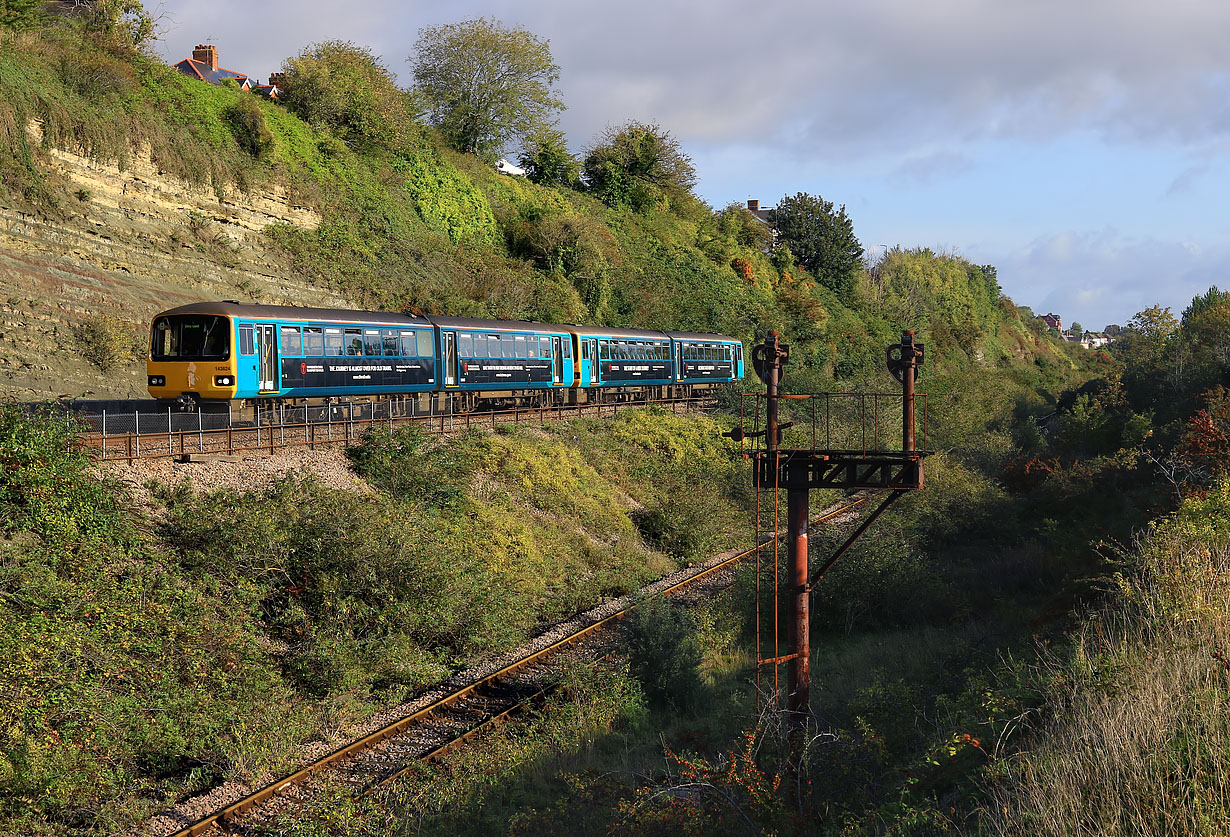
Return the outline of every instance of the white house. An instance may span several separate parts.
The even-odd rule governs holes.
[[[496,170],[501,173],[516,176],[525,177],[526,173],[525,169],[514,165],[502,157],[495,165]]]

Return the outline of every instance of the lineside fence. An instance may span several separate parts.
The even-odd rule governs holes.
[[[412,405],[394,401],[350,403],[307,407],[266,406],[243,411],[139,411],[87,413],[65,412],[65,422],[75,422],[84,429],[79,438],[95,461],[110,461],[189,456],[193,454],[233,455],[248,452],[272,453],[288,447],[319,447],[357,442],[369,429],[416,425],[429,433],[449,434],[473,428],[494,428],[499,424],[543,424],[582,416],[613,417],[623,408],[652,405],[669,406],[675,414],[714,406],[716,399],[712,396],[652,401],[540,406],[476,412],[419,412],[408,408]]]

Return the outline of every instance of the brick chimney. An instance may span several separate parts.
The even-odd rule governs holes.
[[[760,203],[758,199],[747,199],[747,207],[749,211],[756,212],[760,211]]]
[[[206,64],[215,72],[218,68],[218,55],[216,46],[212,45],[197,45],[193,51],[193,60]]]
[[[279,87],[277,88],[285,90],[285,73],[279,72],[275,73],[270,73],[268,81],[269,85]]]

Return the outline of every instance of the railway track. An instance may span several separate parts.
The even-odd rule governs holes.
[[[194,837],[224,828],[226,833],[243,833],[246,822],[255,825],[276,815],[281,809],[311,796],[311,784],[329,779],[342,781],[358,795],[388,786],[424,760],[437,758],[464,745],[467,741],[548,695],[555,681],[553,674],[565,659],[580,657],[592,659],[611,653],[616,642],[610,629],[629,615],[644,598],[661,595],[676,595],[708,582],[716,589],[728,586],[722,577],[732,572],[734,565],[774,540],[772,534],[752,548],[723,555],[703,565],[682,570],[641,591],[635,599],[629,596],[568,621],[562,636],[550,636],[523,655],[432,698],[425,704],[301,768],[189,823],[183,815],[177,817],[178,830],[162,832],[177,837]],[[815,524],[840,517],[866,501],[864,496],[825,510],[811,521]]]
[[[273,453],[285,448],[300,447],[314,448],[352,444],[372,429],[415,425],[430,433],[446,435],[474,428],[495,428],[497,424],[541,424],[581,417],[614,417],[622,409],[654,405],[669,406],[674,412],[708,408],[717,404],[712,396],[675,399],[550,406],[452,414],[397,414],[391,409],[381,416],[380,411],[327,411],[313,418],[306,409],[270,410],[249,422],[235,423],[227,413],[190,413],[160,412],[104,413],[77,416],[86,429],[78,435],[81,443],[95,461],[133,461],[140,459],[255,453]]]

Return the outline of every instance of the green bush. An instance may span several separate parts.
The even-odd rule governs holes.
[[[467,485],[469,474],[456,450],[438,437],[429,435],[416,425],[404,425],[391,432],[384,428],[375,428],[365,434],[359,444],[347,448],[347,456],[358,473],[391,496],[434,505],[452,505],[460,499]]]
[[[244,151],[257,158],[265,156],[273,146],[273,136],[266,123],[263,110],[253,94],[241,92],[234,105],[228,108],[225,113],[236,141]]]
[[[641,684],[648,698],[659,705],[668,705],[680,711],[690,708],[700,692],[701,686],[699,667],[702,656],[694,621],[688,611],[660,596],[640,603],[628,620],[627,645],[630,670]]]
[[[87,473],[89,459],[76,437],[77,424],[62,412],[49,408],[29,412],[16,405],[0,406],[0,531],[10,535],[25,532],[33,533],[44,541],[75,549],[97,543],[123,543],[132,536],[131,524],[117,500],[117,490],[115,486]]]

